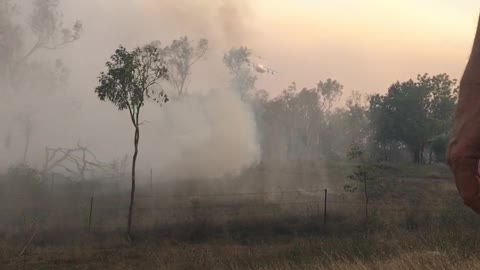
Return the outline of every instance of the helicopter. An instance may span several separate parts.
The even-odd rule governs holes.
[[[249,65],[253,67],[256,72],[261,73],[269,73],[273,75],[274,74],[278,73],[278,72],[265,66],[262,64],[254,62],[249,63]]]
[[[247,58],[247,64],[251,67],[258,73],[269,73],[273,75],[278,73],[278,72],[274,70],[259,62],[253,61],[251,59]],[[259,59],[264,59],[263,57],[255,55],[250,51],[250,55],[255,57]]]

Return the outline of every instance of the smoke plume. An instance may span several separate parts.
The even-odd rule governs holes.
[[[160,168],[161,172],[169,178],[217,178],[226,175],[234,175],[256,162],[259,157],[259,152],[256,140],[256,130],[254,116],[249,107],[237,94],[230,90],[212,90],[207,93],[190,95],[166,105],[159,114],[160,118],[157,123],[145,129],[152,135],[151,139],[158,142],[158,151],[150,163],[155,168]],[[144,143],[144,148],[151,148],[148,146],[156,143],[152,141]]]
[[[2,171],[24,160],[30,165],[41,169],[45,161],[45,148],[85,146],[94,153],[99,160],[108,162],[132,153],[133,147],[133,129],[127,112],[118,110],[111,104],[98,101],[94,91],[99,73],[103,70],[105,62],[120,43],[131,49],[154,40],[161,40],[165,46],[173,39],[186,35],[194,40],[205,37],[211,45],[205,61],[199,61],[193,70],[188,96],[173,100],[160,108],[152,103],[147,103],[141,116],[145,121],[141,128],[140,148],[138,169],[145,172],[151,168],[166,178],[217,178],[226,175],[234,175],[257,161],[259,153],[256,137],[255,121],[250,107],[231,90],[226,87],[229,78],[220,58],[231,46],[237,46],[248,32],[248,18],[252,15],[247,1],[226,0],[206,1],[166,0],[144,0],[138,1],[116,0],[88,1],[60,1],[59,11],[65,26],[78,19],[82,21],[84,30],[79,40],[57,50],[38,50],[29,59],[29,63],[38,63],[43,66],[54,65],[58,58],[62,59],[69,71],[67,82],[52,89],[51,78],[42,74],[35,64],[31,65],[33,72],[40,74],[22,87],[22,93],[13,93],[1,100],[0,119],[1,132],[0,159]],[[17,24],[23,27],[21,35],[26,52],[36,39],[28,28],[28,12],[32,9],[26,4],[21,4],[21,16],[16,16]],[[0,90],[7,90],[8,84],[0,84]],[[34,77],[21,75],[24,81]],[[32,122],[28,125],[22,122],[24,118]],[[214,88],[223,90],[197,91]],[[61,168],[57,168],[58,173],[66,172]],[[3,72],[0,77],[9,75]]]

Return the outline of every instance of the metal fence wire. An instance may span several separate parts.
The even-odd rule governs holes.
[[[162,195],[142,194],[136,195],[134,211],[134,227],[144,229],[153,228],[157,226],[181,224],[202,220],[219,224],[233,222],[237,220],[284,218],[315,219],[324,224],[344,222],[361,221],[365,214],[365,200],[360,196],[346,197],[324,189],[318,190],[294,190],[262,192],[228,193],[185,195]],[[0,230],[5,232],[18,230],[31,222],[45,227],[60,230],[117,230],[125,227],[128,211],[129,197],[125,195],[68,196],[57,194],[39,198],[11,194],[0,199]],[[415,199],[390,199],[369,201],[368,208],[370,215],[382,217],[389,222],[402,222],[414,214],[428,217],[458,215],[457,202],[453,205],[443,198],[435,200],[425,198]]]

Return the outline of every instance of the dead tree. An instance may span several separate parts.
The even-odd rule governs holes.
[[[95,155],[87,147],[77,144],[76,148],[65,148],[61,147],[57,148],[51,148],[47,147],[45,151],[45,161],[42,173],[44,177],[45,177],[54,170],[60,167],[74,178],[84,181],[87,179],[87,173],[101,172],[106,177],[118,177],[127,166],[127,160],[124,158],[121,162],[116,161],[109,163],[99,161]]]

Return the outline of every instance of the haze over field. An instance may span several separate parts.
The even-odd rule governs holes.
[[[479,0],[0,0],[0,269],[8,269],[178,269],[460,269],[478,269],[478,231],[480,221],[473,211],[480,213],[479,183],[476,176],[480,132],[477,85],[480,61],[480,24],[474,33],[480,10]]]
[[[196,164],[191,175],[197,175],[201,171],[209,178],[210,172],[206,167],[224,160],[227,152],[234,161],[238,152],[238,161],[211,170],[214,176],[240,171],[258,162],[260,157],[259,136],[252,108],[242,103],[240,97],[209,90],[228,91],[230,76],[222,61],[223,56],[230,48],[246,45],[265,64],[280,72],[276,75],[264,74],[258,76],[256,89],[266,89],[271,98],[277,96],[294,80],[301,88],[313,86],[321,79],[332,77],[340,81],[348,91],[357,90],[361,93],[385,92],[390,83],[414,77],[418,73],[435,73],[446,72],[453,77],[459,77],[466,61],[478,12],[476,1],[395,1],[358,1],[352,0],[334,1],[253,1],[219,0],[215,1],[139,0],[87,0],[83,1],[61,1],[59,8],[64,25],[71,25],[78,18],[84,27],[80,39],[59,50],[41,50],[31,57],[33,61],[53,62],[59,57],[69,71],[65,86],[51,95],[43,95],[40,88],[51,87],[35,85],[40,91],[17,93],[6,99],[2,107],[2,123],[7,150],[2,150],[2,169],[22,160],[24,144],[22,137],[24,126],[18,123],[19,115],[32,114],[33,128],[27,160],[37,167],[43,164],[45,147],[67,147],[80,143],[94,150],[100,160],[110,160],[121,157],[131,151],[131,126],[124,112],[120,113],[110,105],[99,102],[93,92],[98,83],[97,77],[111,54],[120,44],[132,48],[158,39],[165,47],[174,39],[186,35],[192,40],[209,39],[209,49],[205,59],[200,60],[193,68],[188,90],[192,95],[182,104],[173,103],[161,109],[148,105],[142,118],[146,121],[143,128],[139,166],[144,170],[154,167],[174,172],[183,164]],[[13,1],[20,9],[14,20],[26,22],[33,1]],[[161,119],[175,111],[175,127],[166,127]],[[224,102],[222,106],[205,105],[201,100]],[[26,43],[34,41],[28,29],[24,29]],[[342,104],[348,96],[344,95],[336,104]],[[212,147],[212,141],[225,143]],[[32,44],[24,44],[24,52]],[[183,107],[182,114],[176,111]],[[212,160],[204,156],[217,157]],[[234,123],[234,129],[227,124]]]

